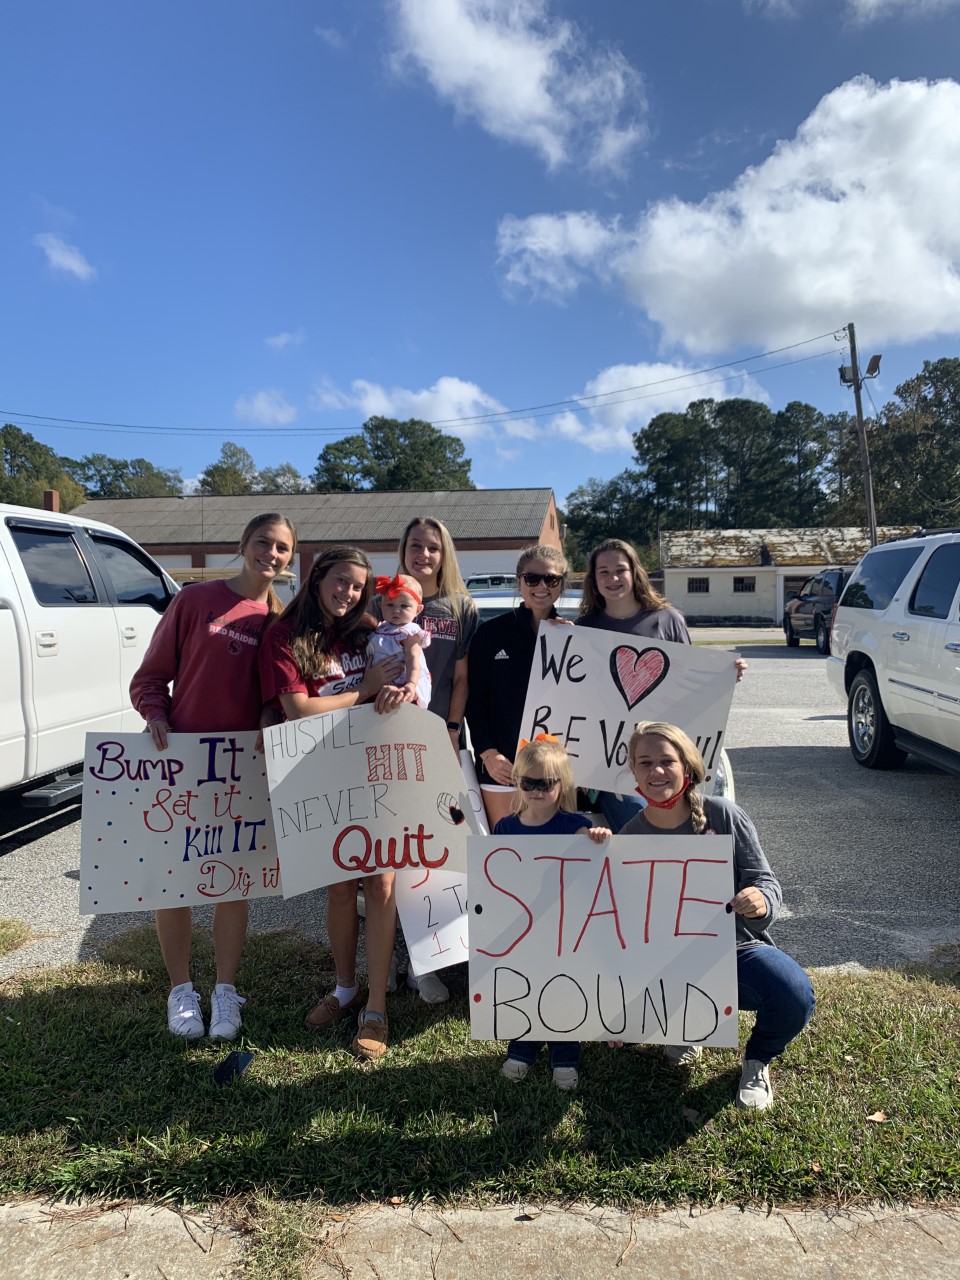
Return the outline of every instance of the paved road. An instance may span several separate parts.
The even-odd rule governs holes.
[[[734,768],[738,799],[756,821],[765,848],[782,882],[789,914],[776,931],[777,940],[807,966],[856,961],[866,966],[895,965],[924,958],[937,943],[960,943],[960,781],[913,760],[896,773],[867,772],[854,764],[847,747],[844,713],[827,685],[823,660],[811,645],[788,651],[781,643],[743,648],[751,667],[736,693],[728,734],[728,749]],[[65,962],[95,954],[100,940],[144,920],[137,915],[78,917],[79,827],[77,808],[40,820],[0,799],[0,917],[24,918],[41,938],[0,962],[0,976],[24,965]],[[254,928],[294,927],[319,938],[323,904],[317,893],[284,902],[276,898],[252,903]]]

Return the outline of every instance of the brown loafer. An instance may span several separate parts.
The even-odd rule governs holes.
[[[325,1030],[333,1026],[353,1010],[362,1005],[363,997],[359,988],[353,999],[346,1004],[342,1006],[333,992],[328,993],[310,1010],[305,1019],[305,1025],[309,1030],[316,1031]]]
[[[366,1005],[360,1011],[358,1022],[358,1029],[351,1046],[353,1052],[358,1058],[368,1061],[377,1061],[387,1052],[388,1023],[385,1016],[383,1020],[366,1019]]]

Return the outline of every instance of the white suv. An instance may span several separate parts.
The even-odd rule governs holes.
[[[895,768],[912,752],[951,772],[960,772],[960,531],[912,535],[874,548],[865,555],[846,586],[833,620],[827,671],[830,682],[847,703],[849,744],[855,760],[866,768]]]

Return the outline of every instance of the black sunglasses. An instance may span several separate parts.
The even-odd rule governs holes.
[[[559,586],[563,583],[563,578],[561,574],[551,573],[544,574],[531,572],[526,572],[521,575],[523,581],[527,586],[532,587],[538,586],[541,582],[549,589],[553,589]]]
[[[521,790],[529,792],[546,792],[559,783],[560,779],[540,778],[536,778],[524,775],[518,777],[517,781]]]

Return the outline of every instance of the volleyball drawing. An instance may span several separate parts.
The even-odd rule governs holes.
[[[465,820],[465,815],[460,807],[458,798],[450,793],[445,792],[438,795],[437,806],[438,812],[443,819],[452,825],[461,825]]]

